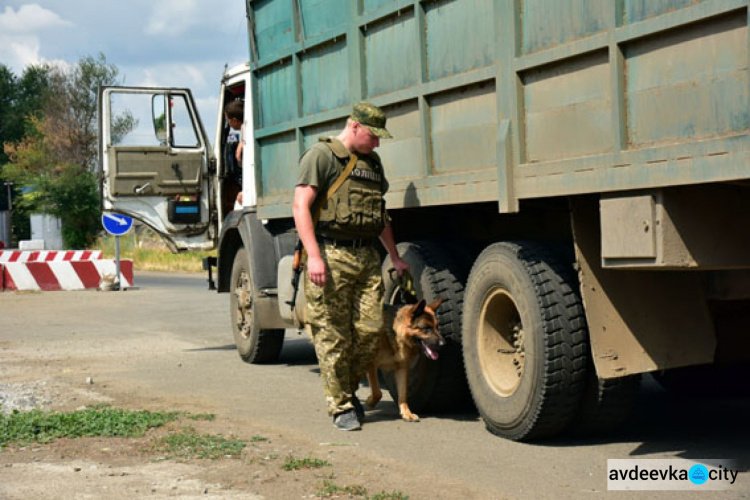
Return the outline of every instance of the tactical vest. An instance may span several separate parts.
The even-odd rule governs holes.
[[[379,236],[385,226],[385,214],[383,198],[385,190],[382,166],[376,153],[360,158],[351,173],[341,186],[322,207],[316,233],[326,237],[346,239],[373,238]],[[329,139],[320,139],[331,151],[334,163],[338,166],[338,175],[342,174],[347,159],[339,157],[336,147]],[[321,189],[322,194],[326,191]]]

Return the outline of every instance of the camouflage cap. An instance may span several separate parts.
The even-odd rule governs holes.
[[[392,135],[385,129],[386,121],[386,116],[382,109],[370,103],[364,102],[359,102],[354,105],[350,118],[355,121],[365,126],[376,136],[380,138],[392,138]]]

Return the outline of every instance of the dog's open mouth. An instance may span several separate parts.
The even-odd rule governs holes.
[[[421,347],[424,353],[429,359],[433,360],[437,360],[439,356],[439,352],[433,349],[424,342],[422,340],[418,340],[418,343]]]

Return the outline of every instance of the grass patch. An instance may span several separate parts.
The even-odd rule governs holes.
[[[209,414],[203,413],[205,414],[187,414],[185,415],[188,419],[196,421],[214,421],[215,419],[215,415],[213,414]]]
[[[339,486],[329,480],[325,480],[323,484],[323,489],[316,493],[316,497],[321,498],[361,498],[365,500],[408,500],[409,496],[399,491],[389,492],[382,491],[371,496],[368,496],[368,491],[365,487],[356,485],[352,486]]]
[[[9,415],[0,414],[0,448],[12,443],[23,445],[34,442],[48,443],[58,438],[99,437],[141,437],[150,429],[160,427],[179,418],[180,412],[163,412],[135,411],[107,408],[94,408],[65,413],[50,411],[33,410],[28,412],[15,411]]]
[[[203,272],[202,265],[202,258],[215,254],[215,251],[197,252],[192,252],[173,254],[164,243],[161,238],[152,231],[144,226],[137,231],[132,229],[128,234],[120,237],[120,259],[132,259],[135,270],[161,271]],[[97,240],[95,247],[101,250],[103,258],[110,259],[115,258],[115,237],[108,234]]]
[[[152,450],[166,454],[165,459],[190,459],[194,458],[203,459],[238,458],[246,446],[246,442],[233,437],[227,438],[221,435],[198,434],[192,427],[185,427],[181,432],[175,433],[154,440]]]
[[[387,492],[383,491],[376,494],[368,498],[368,500],[408,500],[410,496],[404,495],[401,491]]]
[[[300,469],[305,468],[319,468],[332,465],[328,461],[314,458],[305,458],[299,459],[291,456],[287,456],[283,465],[283,469],[287,471],[291,471]]]
[[[316,495],[319,498],[338,498],[344,495],[351,497],[366,497],[367,493],[367,489],[365,487],[356,485],[354,486],[348,486],[342,487],[335,484],[331,480],[326,480],[323,485],[323,489],[317,492]]]

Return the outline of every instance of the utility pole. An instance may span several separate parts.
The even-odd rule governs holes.
[[[8,218],[7,239],[8,239],[6,243],[8,247],[12,247],[12,241],[13,237],[12,232],[12,192],[13,182],[5,181],[4,184],[7,190],[8,208]]]

